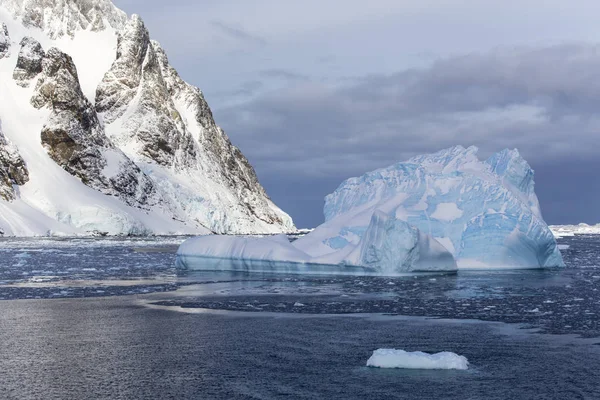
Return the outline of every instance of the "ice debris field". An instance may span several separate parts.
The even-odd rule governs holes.
[[[333,194],[326,196],[324,208],[325,222],[307,235],[291,243],[283,236],[258,238],[206,236],[187,240],[178,250],[177,264],[181,268],[197,270],[228,270],[311,273],[367,274],[394,275],[418,271],[455,271],[459,269],[521,269],[563,267],[564,263],[553,233],[544,221],[534,189],[534,172],[516,150],[502,150],[483,162],[477,158],[477,148],[457,146],[432,154],[420,156],[344,181]]]

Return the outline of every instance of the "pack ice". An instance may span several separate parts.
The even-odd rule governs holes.
[[[324,272],[311,267],[327,265],[327,272],[348,273],[371,273],[389,275],[417,271],[452,271],[458,268],[540,268],[565,266],[552,233],[542,218],[539,203],[534,191],[534,172],[516,150],[503,150],[484,161],[478,160],[476,147],[456,146],[433,154],[418,156],[406,161],[347,180],[333,193],[326,197],[324,210],[326,222],[307,235],[290,244],[285,238],[206,237],[190,239],[181,246],[178,252],[178,265],[183,268],[214,269],[214,263],[207,263],[207,259],[220,260],[218,269],[315,272]]]

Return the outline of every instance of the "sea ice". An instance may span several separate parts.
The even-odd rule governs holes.
[[[367,362],[367,367],[406,369],[441,369],[448,370],[452,369],[459,370],[467,370],[469,366],[467,358],[451,352],[442,352],[434,354],[430,354],[422,352],[407,352],[403,350],[389,349],[380,349],[374,351],[372,355]]]

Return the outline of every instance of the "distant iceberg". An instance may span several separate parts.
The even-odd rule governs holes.
[[[556,238],[571,237],[577,235],[600,235],[600,224],[593,225],[589,225],[584,223],[581,223],[577,225],[559,225],[549,226],[549,227]]]
[[[468,370],[469,363],[467,358],[451,352],[442,352],[434,354],[430,354],[422,352],[407,352],[403,350],[387,349],[380,349],[373,352],[367,363],[367,367],[386,368],[418,369],[463,370]]]
[[[516,150],[504,150],[481,162],[477,157],[477,148],[456,146],[433,154],[421,156],[347,180],[333,193],[326,197],[324,211],[326,222],[305,236],[290,244],[284,236],[259,238],[210,236],[189,239],[178,250],[178,265],[183,268],[312,273],[356,273],[390,275],[419,271],[453,271],[464,268],[543,268],[564,266],[555,238],[543,219],[534,189],[534,172]]]

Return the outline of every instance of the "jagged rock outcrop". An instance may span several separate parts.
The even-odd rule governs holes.
[[[118,39],[117,58],[99,86],[96,95],[96,105],[98,112],[104,113],[104,121],[109,124],[120,118],[131,105],[133,111],[123,123],[122,127],[128,133],[114,138],[119,144],[135,147],[137,154],[166,167],[184,168],[192,166],[198,152],[192,137],[188,133],[168,91],[155,50],[151,45],[149,34],[141,19],[134,15],[124,28]]]
[[[28,87],[32,79],[42,72],[42,62],[45,56],[45,53],[40,43],[31,37],[24,37],[20,43],[21,48],[19,54],[16,67],[13,73],[13,78],[19,86]]]
[[[11,43],[7,25],[5,23],[1,23],[3,24],[0,24],[0,59],[10,55],[10,49]]]
[[[203,156],[196,160],[195,168],[200,168],[214,180],[218,181],[229,188],[239,201],[246,206],[251,213],[265,222],[279,224],[284,222],[278,214],[269,212],[268,202],[268,196],[259,182],[254,169],[238,148],[233,145],[224,131],[215,123],[212,112],[205,99],[201,90],[183,81],[175,69],[170,65],[166,54],[158,42],[152,41],[152,46],[157,55],[163,77],[171,97],[179,109],[189,118],[184,121],[187,129],[194,137],[202,151]]]
[[[52,111],[41,133],[41,141],[49,155],[54,161],[69,173],[79,178],[85,184],[106,194],[117,196],[129,205],[143,208],[155,203],[155,190],[151,180],[107,138],[93,106],[82,93],[75,65],[71,57],[56,48],[50,48],[42,60],[42,69],[30,102],[37,109],[48,107]]]
[[[45,31],[50,38],[55,39],[66,35],[73,37],[76,31],[83,30],[100,31],[105,29],[107,25],[115,29],[120,29],[127,19],[127,15],[115,7],[110,0],[1,0],[0,4],[7,8],[16,18],[21,20],[25,27],[34,27]]]
[[[119,35],[116,60],[98,87],[96,94],[96,109],[102,114],[111,138],[118,145],[128,149],[128,155],[137,161],[153,163],[192,175],[192,179],[208,181],[225,189],[222,193],[206,193],[200,201],[204,203],[215,203],[225,208],[230,206],[231,221],[222,222],[228,218],[227,213],[215,212],[215,225],[207,221],[213,230],[227,232],[235,223],[234,218],[257,218],[268,224],[291,224],[288,217],[274,211],[267,195],[259,183],[254,170],[238,148],[232,145],[226,134],[216,125],[209,107],[199,89],[183,81],[169,62],[165,53],[158,42],[152,41],[142,20],[134,15]],[[194,218],[193,213],[183,210],[185,216]],[[112,131],[111,124],[120,127]]]
[[[10,201],[16,199],[16,194],[13,185],[23,185],[29,181],[29,173],[24,161],[16,147],[9,142],[2,131],[1,121],[0,124],[0,199],[2,199]]]
[[[291,218],[270,201],[248,161],[216,124],[201,91],[183,81],[171,66],[159,44],[152,41],[141,19],[135,15],[129,19],[108,0],[0,0],[1,15],[11,15],[0,28],[0,51],[4,58],[0,74],[0,117],[6,120],[4,135],[18,145],[32,179],[16,194],[29,209],[15,207],[11,212],[27,225],[26,230],[10,224],[9,214],[0,215],[0,225],[9,234],[43,234],[58,229],[52,221],[69,226],[63,232],[92,232],[97,230],[113,234],[146,232],[163,233],[277,233],[295,230]],[[15,83],[19,86],[33,88],[31,98],[24,97]],[[20,41],[20,51],[13,45]],[[20,179],[11,177],[12,185]]]

